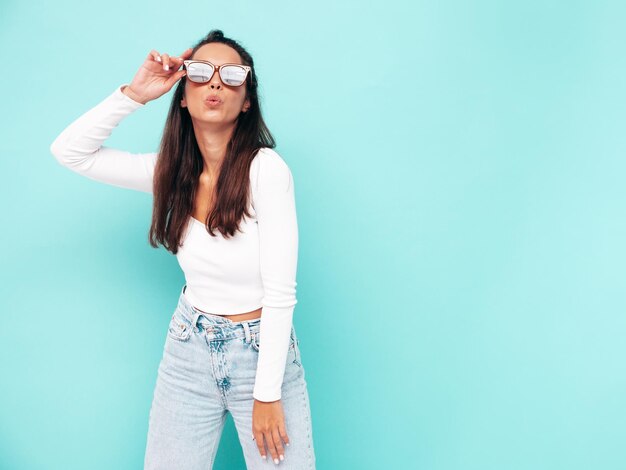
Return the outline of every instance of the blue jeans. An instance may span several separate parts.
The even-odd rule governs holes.
[[[290,443],[288,447],[284,445],[284,460],[275,465],[269,452],[266,460],[262,458],[252,434],[253,393],[260,340],[260,318],[235,322],[222,316],[205,313],[194,308],[184,295],[184,285],[167,331],[162,359],[159,366],[149,418],[149,424],[144,463],[144,470],[212,470],[227,412],[232,414],[248,470],[276,468],[304,470],[315,469],[315,460],[309,399],[298,339],[293,327],[281,395],[281,401],[285,417],[285,424]]]

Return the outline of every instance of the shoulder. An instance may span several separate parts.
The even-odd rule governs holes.
[[[267,172],[282,172],[289,171],[289,166],[279,153],[274,149],[267,147],[261,147],[256,153],[252,161],[251,168],[253,168],[257,171],[263,170]]]
[[[291,171],[287,163],[277,151],[268,147],[262,147],[257,152],[253,158],[250,170],[250,177],[253,189],[280,189],[287,191],[292,187],[293,179]]]

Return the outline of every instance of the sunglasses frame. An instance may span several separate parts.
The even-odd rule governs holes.
[[[193,59],[195,60],[184,60],[183,63],[184,69],[187,70],[189,64],[196,62],[207,64],[213,66],[213,71],[209,79],[205,82],[197,82],[190,79],[192,83],[200,84],[209,83],[216,71],[219,73],[220,79],[225,85],[230,86],[236,87],[244,85],[251,70],[251,67],[246,65],[233,63],[225,63],[220,65],[216,65],[208,61]],[[232,65],[237,66],[242,68],[245,70],[245,74],[243,82],[239,85],[230,85],[225,82],[221,75],[221,68]],[[185,78],[189,78],[187,74]]]

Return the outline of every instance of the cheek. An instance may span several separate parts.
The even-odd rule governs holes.
[[[228,104],[228,109],[233,111],[234,113],[238,114],[242,107],[245,99],[245,93],[241,93],[233,92],[226,95],[226,97]]]

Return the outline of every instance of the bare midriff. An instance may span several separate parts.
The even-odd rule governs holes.
[[[234,322],[237,322],[247,320],[255,319],[261,317],[262,308],[249,312],[239,314],[227,315],[218,315],[228,319]],[[205,312],[197,307],[193,307],[197,310],[201,312],[206,313],[213,315],[217,315],[210,312]]]

